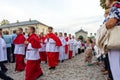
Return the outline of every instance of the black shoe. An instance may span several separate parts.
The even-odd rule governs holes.
[[[45,64],[47,64],[47,61],[45,61]]]
[[[7,68],[1,71],[3,72],[4,73],[5,73],[9,70]]]
[[[55,70],[57,68],[55,67],[50,67],[49,70]]]
[[[51,70],[53,68],[51,67],[48,69]]]
[[[55,70],[56,68],[57,67],[52,67],[52,70]]]
[[[60,61],[63,63],[64,61],[65,60]]]
[[[7,76],[6,79],[3,80],[15,80],[11,78],[12,77]]]

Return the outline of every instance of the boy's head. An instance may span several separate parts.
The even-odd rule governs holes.
[[[67,33],[64,33],[64,36],[67,37]]]
[[[23,33],[23,29],[22,28],[18,28],[17,33],[18,34],[22,34]]]
[[[48,32],[51,33],[52,33],[53,29],[53,27],[48,27]]]
[[[28,26],[27,33],[30,34],[35,33],[35,31],[36,31],[34,26]]]
[[[63,35],[61,31],[59,34],[59,37],[62,37]]]

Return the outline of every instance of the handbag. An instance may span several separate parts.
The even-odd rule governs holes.
[[[96,42],[97,48],[98,46],[100,50],[103,54],[104,52],[104,48],[106,47],[103,47],[107,44],[105,43],[107,38],[108,38],[108,32],[106,28],[105,24],[101,25],[101,26],[97,31],[96,38]]]
[[[108,32],[108,38],[106,39],[106,44],[105,43],[107,49],[120,49],[120,36],[119,36],[120,35],[120,26],[115,26],[115,27],[107,31]],[[107,44],[107,45],[106,45]]]

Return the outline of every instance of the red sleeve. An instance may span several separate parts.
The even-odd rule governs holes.
[[[24,44],[25,40],[26,40],[23,34],[19,34],[21,35],[17,35],[17,36],[14,40],[14,44]]]
[[[32,47],[35,48],[41,48],[40,41],[36,39],[33,39],[31,42]]]
[[[44,40],[48,37],[53,39],[56,43],[56,46],[62,46],[62,44],[60,40],[55,34],[51,33],[49,34],[47,34],[45,38],[44,39]]]
[[[36,49],[41,48],[40,41],[39,42],[39,37],[35,34],[31,35],[28,39],[28,42],[31,43],[31,44],[33,48],[38,48]]]
[[[56,38],[56,46],[62,46],[62,44],[59,38],[57,36]]]

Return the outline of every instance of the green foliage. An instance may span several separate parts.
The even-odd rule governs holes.
[[[1,27],[2,25],[6,25],[9,24],[9,21],[5,19],[3,19],[0,23]]]
[[[100,5],[103,9],[107,9],[106,4],[105,5],[106,0],[100,0]]]

